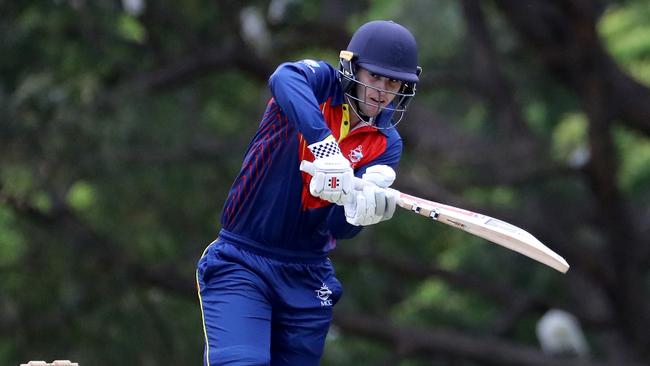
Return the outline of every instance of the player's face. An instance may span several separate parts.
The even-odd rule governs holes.
[[[359,102],[359,108],[363,114],[369,117],[375,117],[380,113],[382,109],[389,105],[402,87],[402,81],[389,78],[372,73],[365,69],[361,68],[357,71],[357,78],[360,82],[369,86],[369,88],[361,84],[356,85],[357,97],[363,102]]]

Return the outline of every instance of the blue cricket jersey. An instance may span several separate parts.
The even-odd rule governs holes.
[[[272,95],[256,133],[247,149],[241,169],[230,190],[222,212],[220,237],[235,244],[264,255],[280,258],[308,260],[322,258],[335,247],[336,239],[351,238],[362,229],[346,222],[343,208],[312,196],[309,192],[310,175],[299,171],[301,160],[313,161],[314,157],[306,146],[324,139],[331,134],[337,139],[342,152],[350,161],[356,175],[360,177],[368,166],[383,164],[396,168],[402,152],[402,142],[396,128],[378,130],[370,126],[362,126],[349,131],[349,108],[344,102],[344,95],[337,76],[338,71],[323,61],[304,60],[280,65],[270,78],[269,83]],[[384,112],[376,118],[380,126],[390,124],[390,116]]]

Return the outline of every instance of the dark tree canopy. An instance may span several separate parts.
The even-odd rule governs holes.
[[[524,228],[567,259],[572,266],[566,276],[472,235],[401,212],[390,221],[368,228],[356,239],[340,242],[331,255],[345,289],[326,346],[323,365],[612,365],[644,365],[650,361],[650,106],[650,8],[641,0],[342,1],[145,1],[32,0],[0,2],[0,278],[0,364],[14,365],[32,359],[72,359],[83,365],[118,365],[200,364],[203,338],[194,280],[195,262],[218,231],[221,206],[269,96],[266,80],[280,62],[305,58],[323,59],[335,65],[353,30],[369,19],[394,19],[412,30],[418,41],[423,72],[416,98],[399,129],[406,146],[395,187],[406,192],[494,216]],[[558,358],[542,351],[535,332],[537,322],[550,308],[568,311],[580,322],[590,350],[588,356]]]

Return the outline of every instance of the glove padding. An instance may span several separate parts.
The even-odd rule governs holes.
[[[310,192],[312,195],[336,204],[341,205],[348,199],[349,194],[353,192],[354,188],[353,184],[354,174],[349,162],[341,153],[337,143],[333,138],[328,138],[320,142],[310,145],[309,148],[316,157],[313,163],[314,167],[314,173],[310,182]]]
[[[361,191],[355,190],[344,206],[346,221],[351,224],[357,226],[365,226],[375,224],[381,221],[387,220],[391,218],[395,211],[397,197],[394,190],[381,188],[371,185],[367,185]]]
[[[381,188],[387,188],[392,185],[396,178],[396,174],[394,170],[389,166],[385,165],[373,165],[375,166],[368,167],[362,177],[363,180],[368,181],[373,183],[377,186]]]

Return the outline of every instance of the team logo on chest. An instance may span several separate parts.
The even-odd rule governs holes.
[[[363,157],[363,149],[362,145],[358,145],[357,147],[351,150],[350,151],[348,155],[350,162],[355,163],[359,162]]]
[[[316,297],[320,300],[321,304],[321,306],[332,306],[332,299],[331,301],[330,297],[332,294],[332,292],[325,283],[323,283],[321,288],[317,290],[315,290],[316,294]]]

